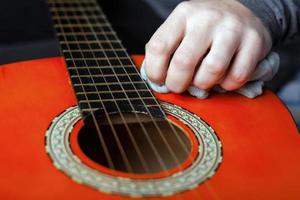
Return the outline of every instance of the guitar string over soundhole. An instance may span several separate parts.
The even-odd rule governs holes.
[[[91,117],[85,120],[85,124],[79,132],[78,137],[78,142],[83,153],[93,161],[102,166],[121,172],[139,174],[146,174],[159,173],[177,167],[188,158],[192,147],[190,140],[187,135],[182,129],[165,119],[159,118],[153,118],[146,114],[142,113],[127,112],[129,113],[123,113],[123,120],[119,114],[109,114],[110,123],[105,115],[97,115],[97,121],[102,139],[102,144],[96,129],[95,124]],[[109,153],[108,159],[105,150]],[[108,163],[110,158],[112,164]],[[127,121],[125,126],[124,119]],[[117,137],[114,137],[114,131]],[[103,147],[103,140],[105,144]]]
[[[180,107],[164,102],[160,102],[161,105],[169,119],[173,121],[184,130],[181,135],[192,150],[191,155],[196,156],[191,159],[191,163],[189,163],[190,157],[183,163],[184,169],[178,168],[169,172],[165,175],[153,173],[163,169],[155,166],[151,168],[152,172],[148,175],[142,167],[133,167],[136,174],[123,174],[119,171],[110,170],[104,167],[106,161],[102,161],[101,166],[87,157],[83,151],[85,147],[79,146],[82,142],[87,145],[79,135],[87,133],[88,127],[88,122],[84,128],[83,125],[82,116],[77,106],[69,108],[54,119],[46,132],[45,145],[45,149],[52,160],[55,167],[59,169],[78,183],[83,184],[102,191],[134,197],[139,196],[165,196],[188,190],[193,186],[199,185],[214,175],[222,160],[222,145],[211,127],[206,124],[203,120],[192,113]],[[120,161],[118,169],[128,171],[123,165],[123,161]],[[148,119],[142,114],[140,114],[145,123]],[[147,148],[146,144],[141,148],[144,152]],[[104,119],[98,116],[97,121],[99,122]],[[176,162],[170,161],[169,168]],[[116,117],[114,124],[118,124],[118,118]],[[137,155],[128,160],[132,160],[137,159]],[[166,135],[171,142],[172,136]],[[126,115],[127,122],[129,122],[130,117]],[[173,145],[177,154],[177,145]],[[164,157],[170,158],[168,152]],[[109,140],[112,136],[108,135],[106,139]],[[139,138],[138,131],[136,131],[137,139]],[[134,152],[133,147],[127,148]],[[131,144],[123,140],[124,144]],[[180,160],[184,160],[184,153]],[[110,144],[109,149],[114,149]],[[137,166],[142,166],[138,161]],[[152,153],[152,159],[156,162]],[[160,143],[154,143],[158,146]],[[91,136],[83,136],[88,138]],[[117,163],[117,159],[113,161]],[[160,165],[158,162],[154,164]],[[96,148],[96,155],[98,153]],[[156,137],[151,135],[150,137]]]

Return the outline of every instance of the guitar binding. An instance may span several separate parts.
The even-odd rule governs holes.
[[[73,152],[70,146],[70,136],[76,123],[82,119],[80,113],[78,106],[70,107],[52,121],[46,133],[45,146],[47,152],[53,162],[54,166],[78,183],[94,188],[103,192],[133,197],[162,196],[168,196],[194,188],[213,176],[218,168],[222,161],[222,146],[220,141],[212,128],[205,123],[201,118],[178,106],[161,101],[161,105],[167,114],[173,116],[190,128],[193,132],[198,141],[198,155],[192,163],[192,164],[182,171],[178,172],[166,177],[151,179],[139,180],[109,175],[94,169],[82,162]],[[199,156],[201,151],[201,156]]]

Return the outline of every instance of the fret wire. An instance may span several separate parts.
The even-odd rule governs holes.
[[[56,4],[65,3],[74,3],[74,0],[59,0],[59,2],[56,0],[47,0],[48,3],[58,3]],[[87,3],[95,3],[95,1],[93,0],[78,0],[76,1],[80,4],[81,3],[89,2]]]
[[[65,8],[67,5],[78,6],[78,7],[80,6],[77,2],[71,1],[68,2],[64,1],[56,2],[52,2],[48,1],[48,5],[52,6],[56,8],[61,6]],[[96,6],[96,3],[92,1],[87,1],[89,0],[82,2],[82,5],[91,5]]]
[[[78,101],[83,103],[94,102],[98,102],[102,103],[100,102],[113,101],[126,101],[130,102],[131,99],[131,101],[134,100],[142,100],[138,97],[136,98],[117,98],[107,99],[95,100],[91,99],[85,100],[80,100]],[[145,100],[153,100],[156,98],[150,97],[145,97]],[[154,104],[154,105],[158,106],[155,104]]]
[[[78,27],[82,27],[86,28],[90,27],[88,25],[76,24],[55,24],[54,26],[55,28],[64,27],[74,28]],[[96,27],[100,27],[98,28],[103,27],[107,27],[112,26],[108,23],[93,23],[92,25],[92,23],[89,25]]]
[[[117,34],[113,31],[110,31],[112,32],[108,32],[114,35],[115,35]],[[122,50],[127,50],[125,49],[119,49]],[[112,49],[113,52],[115,49]],[[127,56],[129,57],[128,53]],[[97,18],[97,20],[98,20],[98,19]],[[98,31],[98,33],[99,33],[99,32]],[[76,34],[76,33],[75,32],[75,34]],[[120,43],[121,43],[121,42],[120,41]],[[126,59],[126,58],[125,57],[125,59]],[[79,60],[80,60],[80,59],[79,58]],[[136,72],[137,72],[137,71],[136,70]]]
[[[78,43],[86,43],[84,44],[88,43],[92,43],[90,44],[95,43],[95,44],[104,43],[111,43],[109,42],[115,43],[113,42],[118,43],[122,42],[119,40],[113,40],[109,41],[105,40],[98,40],[100,41],[95,40],[91,40],[89,41],[81,41]],[[64,44],[74,44],[77,42],[73,41],[59,41],[59,43]],[[126,51],[126,48],[120,48],[118,49],[116,50],[122,50]],[[95,50],[101,50],[99,49],[92,49]]]
[[[98,50],[96,49],[91,50],[85,49],[81,49],[83,50],[62,50],[62,52],[71,53],[75,52],[73,53],[84,52],[102,52],[99,48]],[[126,50],[122,49],[119,49],[115,50],[115,51],[119,52],[123,52]],[[107,49],[104,51],[114,51],[113,49]]]
[[[113,31],[110,32],[114,35],[117,34]],[[121,57],[120,59],[126,59],[126,56],[125,58]],[[116,57],[112,58],[110,59],[116,59]],[[68,17],[64,17],[64,18],[69,19]],[[82,60],[84,59],[79,59],[81,58],[77,59],[78,60]],[[97,20],[99,20],[98,18]],[[74,59],[76,60],[76,58]],[[85,15],[85,17],[86,17],[86,16]],[[58,18],[59,18],[59,17],[58,16]],[[107,22],[107,24],[108,24],[108,23]],[[113,49],[112,48],[112,50],[113,50]],[[128,57],[129,57],[129,56],[128,55]],[[98,57],[98,59],[99,59],[99,58]]]
[[[117,91],[117,93],[122,92],[124,92],[123,90],[111,90],[112,93],[116,93]],[[140,89],[137,91],[142,92],[150,92],[146,89]],[[87,94],[97,94],[97,92],[85,92]],[[136,90],[126,90],[125,92],[132,92],[136,92]],[[100,91],[100,93],[110,93],[110,91]],[[76,92],[76,94],[83,94],[84,92]]]
[[[161,106],[159,108],[162,113],[164,113],[164,112]],[[176,131],[176,134],[177,132],[170,123],[169,123],[173,130]],[[146,85],[149,90],[151,89],[149,87],[147,83]],[[97,8],[101,13],[101,10],[98,6]],[[109,25],[108,28],[113,29],[111,27],[113,26]],[[122,41],[120,45],[123,47]],[[156,99],[156,101],[159,106],[159,103]],[[94,18],[97,16],[93,15]],[[135,64],[131,61],[134,66]],[[154,97],[154,96],[152,93],[153,97]],[[185,147],[184,144],[183,146]]]
[[[73,75],[69,76],[72,78],[75,77],[73,78],[88,77],[111,77],[116,75],[108,74],[93,74],[91,75]],[[121,76],[132,75],[140,75],[136,73],[128,73],[126,74],[117,74],[117,76]]]
[[[98,58],[72,58],[74,59],[70,58],[65,58],[66,61],[73,61],[71,60],[78,61],[85,61],[90,60],[95,61],[100,60],[98,61],[102,60],[105,60],[110,59],[108,60],[119,59],[117,58],[122,59],[128,59],[128,57],[108,57],[107,59],[103,58],[96,57]]]
[[[175,162],[177,161],[178,164],[180,164],[176,156],[175,157],[173,156],[174,152],[171,150],[169,145],[166,141],[164,136],[162,134],[161,130],[158,126],[155,120],[154,120],[152,115],[143,98],[142,99],[140,95],[139,96],[142,100],[142,101],[145,106],[145,107],[151,118],[154,123],[155,126],[159,132],[164,142],[166,142],[167,147],[172,156],[173,157],[175,158]],[[160,165],[161,165],[162,168],[166,170],[167,169],[164,162],[163,161],[161,157],[156,150],[154,146],[152,146],[152,148],[154,151],[155,155],[156,155]],[[152,140],[147,137],[149,135],[145,134],[148,140],[150,145],[153,145]],[[146,130],[144,126],[142,126],[144,133],[148,133],[149,134],[147,130]],[[157,103],[158,107],[160,107],[160,106],[157,101],[155,97],[154,100],[155,98],[154,102]],[[101,12],[100,6],[96,8]],[[133,64],[131,60],[130,58],[130,62]],[[161,108],[162,113],[164,114],[164,113]],[[122,63],[121,61],[118,62]],[[129,55],[128,56],[129,58]],[[130,79],[130,76],[129,77]]]
[[[101,12],[103,11],[99,8],[101,7],[97,7],[98,11]],[[91,14],[93,15],[89,17],[94,17],[95,18],[96,17],[95,14]],[[134,65],[136,65],[131,61],[133,60],[129,59],[133,66]],[[112,31],[112,26],[111,25],[109,27]],[[160,109],[163,114],[165,112],[161,109]],[[123,47],[123,45],[121,41],[120,45]],[[126,51],[127,56],[130,57],[128,53]],[[138,74],[140,73],[138,72],[137,68],[135,68]],[[149,87],[147,86],[150,91],[151,91]],[[155,98],[153,94],[151,95]],[[156,103],[159,105],[160,105],[158,102]],[[144,81],[143,82],[147,85]],[[109,22],[107,23],[111,24]]]
[[[120,109],[118,104],[116,102],[116,106],[120,113],[120,115],[122,119],[125,123],[124,123],[126,130],[127,130],[132,142],[133,142],[134,146],[135,147],[136,147],[136,143],[133,139],[131,131],[126,123],[126,121]],[[143,167],[145,167],[145,171],[147,168],[148,170],[147,165],[145,165],[145,160],[140,157],[139,155],[141,155],[137,149],[135,149],[138,154],[139,157]],[[127,166],[127,168],[131,169],[131,166],[127,159],[128,159],[125,152],[123,151],[122,150],[121,154],[124,153],[126,160],[124,158],[123,160],[128,162],[126,163],[125,161],[125,166]],[[99,36],[98,36],[94,33],[94,36],[98,39]],[[126,98],[125,99],[127,102],[128,98],[128,97],[125,93]],[[117,78],[118,82],[122,85],[119,79],[120,78]],[[134,110],[134,108],[129,101],[130,104],[133,110]],[[94,29],[91,25],[91,29],[94,31]],[[104,54],[107,58],[106,52],[104,52]],[[111,65],[111,62],[108,58],[108,61]],[[102,44],[100,44],[100,45],[102,49]],[[108,39],[106,35],[105,37],[107,39]],[[107,81],[104,78],[105,82]],[[95,7],[98,8],[98,6]],[[121,147],[123,146],[121,145],[120,145]],[[104,108],[105,110],[105,105]],[[84,11],[83,13],[85,13]],[[118,139],[117,137],[116,139]],[[124,88],[123,89],[124,91]]]
[[[110,156],[109,155],[109,154],[105,141],[104,141],[99,127],[97,121],[93,112],[91,112],[91,114],[93,121],[94,121],[97,132],[99,135],[100,143],[102,144],[105,155],[106,158],[109,165],[112,169],[115,169],[114,165]],[[91,106],[89,103],[88,105],[91,110]],[[76,66],[75,62],[73,61],[74,66]],[[82,86],[83,91],[85,91],[84,87]],[[82,83],[80,78],[79,77],[80,83]],[[85,93],[85,97],[87,98],[87,96]],[[77,70],[77,74],[79,75],[78,72]],[[67,46],[69,47],[68,43]],[[63,29],[62,31],[64,31]]]
[[[96,108],[87,109],[85,108],[80,109],[84,112],[89,112],[93,111],[94,112],[99,110]],[[151,105],[148,106],[150,107],[159,107],[155,104]],[[111,100],[107,100],[109,101],[104,101],[107,102],[111,102]]]
[[[180,164],[180,162],[179,162],[177,157],[176,156],[175,152],[170,148],[169,144],[161,131],[161,130],[154,119],[153,120],[153,116],[150,114],[150,116],[152,119],[154,123],[154,124],[159,132],[160,132],[160,135],[167,146],[167,147],[173,158],[176,163]],[[169,124],[172,129],[173,127],[174,134],[175,132],[177,136],[178,135],[177,131],[174,128],[170,123],[169,121]],[[164,113],[164,112],[161,107],[162,106],[159,106],[162,113]],[[99,7],[96,8],[98,9],[100,13],[101,11],[100,7]],[[148,111],[150,113],[149,109],[147,107],[145,103],[146,108]],[[153,96],[154,97],[157,104],[159,105],[155,97]],[[180,142],[181,140],[180,141],[178,136],[177,138]],[[132,62],[131,59],[130,61]],[[110,27],[111,29],[111,26]],[[120,62],[121,64],[121,61]]]
[[[127,53],[127,55],[128,57],[120,57],[119,55],[118,59],[128,59],[126,58],[131,59],[129,57]],[[113,31],[111,31],[109,32],[115,36],[117,34]],[[111,49],[114,51],[116,49]],[[95,32],[95,31],[94,30],[94,32]],[[98,31],[98,33],[99,33],[99,32]],[[116,36],[116,38],[117,38],[117,37]],[[79,60],[80,60],[80,59],[79,58]]]
[[[68,69],[111,69],[111,66],[89,66],[87,67],[68,67]],[[112,67],[117,68],[121,68],[125,67],[134,68],[136,67],[132,65],[120,65],[118,66],[116,65]]]
[[[106,51],[124,51],[122,52],[128,51],[126,49],[120,48],[111,49],[110,47],[110,49],[106,48],[107,49],[102,49],[102,50],[103,50]],[[101,50],[101,49],[92,49],[94,50],[88,52],[94,52],[101,51]],[[88,50],[89,49],[83,49],[84,52],[87,52]],[[78,51],[80,51],[79,48]],[[74,50],[72,51],[77,51],[75,50]]]
[[[94,85],[99,86],[97,85],[101,86],[104,85],[117,84],[115,85],[119,84],[120,86],[120,82],[111,82],[109,83],[98,83],[92,84],[94,83],[87,83],[79,84],[77,83],[73,85],[76,86],[81,86],[79,85],[86,86],[92,86]],[[122,82],[122,84],[134,84],[145,83],[142,81],[136,81],[132,82],[134,81],[130,81],[128,82]],[[154,95],[153,97],[155,98]]]
[[[160,106],[159,108],[161,109]],[[156,102],[156,99],[155,100]]]
[[[120,61],[120,63],[121,63],[121,62]],[[172,152],[171,153],[172,155]]]
[[[101,13],[102,11],[99,6],[96,6],[97,10]],[[93,14],[90,16],[88,17],[96,18],[98,17],[94,14]],[[112,30],[112,27],[110,23],[108,21],[109,26],[108,27],[114,32],[116,32]],[[132,64],[132,65],[136,65],[132,62],[131,58],[130,60]],[[124,49],[122,42],[120,44]],[[127,56],[130,57],[128,53],[126,51]],[[146,84],[149,90],[150,90],[150,89],[147,84]],[[160,106],[162,112],[164,113],[164,112]],[[137,72],[138,73],[139,73],[137,69],[136,68]],[[152,94],[154,98],[155,98],[153,94]],[[159,105],[158,101],[157,104]],[[116,33],[115,34],[116,36]]]
[[[74,19],[79,18],[80,19],[84,19],[84,17],[80,16],[60,16],[56,15],[58,16],[54,16],[51,18],[57,20],[61,19],[65,19],[69,18],[70,19]],[[102,20],[107,19],[105,16],[106,15],[99,15],[98,13],[97,18],[98,19],[104,19]]]
[[[122,41],[120,41],[120,43],[121,47],[125,49],[126,51],[127,56],[130,58],[130,56],[129,55],[127,52],[127,51],[124,47],[122,43]],[[94,15],[88,17],[96,18],[97,17],[93,14]],[[102,12],[100,8],[98,6],[97,9],[100,11],[98,12]],[[135,65],[132,61],[131,58],[130,61],[131,62],[134,67]],[[136,67],[135,68],[136,71],[139,75],[139,72]],[[144,82],[148,89],[150,90],[150,89],[146,83]],[[160,106],[160,109],[163,114],[164,112]],[[112,30],[111,25],[107,26]],[[113,31],[115,35],[117,34],[115,33],[117,32]],[[154,98],[155,98],[153,94],[151,93]],[[160,105],[158,102],[157,100],[157,104]],[[109,21],[108,24],[110,24]]]
[[[105,48],[107,49],[93,49],[95,50],[81,49],[83,50],[79,49],[67,50],[62,50],[63,53],[76,53],[81,52],[90,53],[101,52],[105,53],[106,51],[106,53],[111,52],[117,52],[125,54],[126,50],[125,52],[125,49],[118,48],[114,49],[109,49]],[[98,59],[96,58],[92,59],[94,60]],[[126,58],[128,58],[127,55]]]
[[[62,8],[56,7],[58,8],[55,8],[57,11],[69,12],[67,11],[73,12],[80,11],[82,8],[71,7],[71,8],[66,7]],[[86,11],[94,11],[98,9],[92,6],[91,7],[87,6],[84,8]],[[54,8],[52,7],[50,5],[50,10],[51,10]]]
[[[92,111],[95,112],[95,111],[98,111],[98,109],[97,108],[86,109],[86,108],[83,108],[81,109],[83,112],[90,112]],[[157,105],[149,105],[149,107],[157,107]],[[109,101],[106,101],[106,102],[109,102]],[[111,101],[111,100],[110,100]]]
[[[96,19],[97,19],[97,16],[96,18],[94,14],[92,14],[92,17]],[[116,37],[117,38],[116,34],[113,30],[114,33],[113,33]],[[134,65],[131,60],[130,58],[130,62],[133,64],[131,65]],[[130,57],[127,52],[126,53],[128,57]],[[122,43],[122,41],[120,45],[123,47]],[[138,71],[135,67],[137,74],[138,72]],[[99,12],[101,12],[101,10],[98,8],[98,10],[100,10]],[[161,108],[161,112],[164,113],[162,110]],[[151,93],[154,98],[155,98],[152,93]],[[108,27],[111,29],[111,26]],[[159,105],[158,101],[157,104]],[[150,90],[149,87],[148,89]]]
[[[158,153],[158,157],[157,155],[160,164],[163,164],[161,165],[164,169],[165,168],[161,158]],[[137,118],[137,119],[141,125],[142,128],[145,133],[145,131],[147,132],[145,129],[145,128],[141,122],[140,121],[138,117]],[[156,156],[157,154],[157,152],[155,148],[154,147],[154,152]],[[140,101],[141,99],[143,103],[144,101],[142,100],[139,94],[138,92],[139,97]],[[145,102],[144,105],[145,105],[147,110],[148,110],[149,114],[151,115],[147,107],[145,104]],[[100,12],[101,12],[100,7],[97,7],[97,8],[99,11]],[[127,53],[127,57],[128,55],[130,62],[131,60],[128,54]],[[113,49],[112,45],[110,44],[112,49]],[[136,91],[135,85],[133,85],[135,89]],[[150,142],[150,146],[152,143],[153,142]],[[129,104],[132,106],[133,106],[131,103]],[[110,28],[111,28],[111,26],[107,27]],[[122,48],[123,46],[121,42]],[[148,136],[147,133],[146,136]]]
[[[84,108],[80,110],[82,110],[82,112],[94,112],[98,110],[97,108],[85,109]]]
[[[189,152],[187,148],[179,137],[179,135],[176,129],[172,126],[171,122],[167,120],[169,125],[174,133],[175,133],[176,137],[179,142],[181,146],[188,155]],[[161,106],[158,106],[158,107],[163,114],[164,112]],[[155,100],[158,105],[159,105],[159,103],[152,93],[151,93]],[[148,89],[150,90],[149,86],[147,85],[149,84],[145,84]],[[111,29],[112,29],[112,28],[111,24],[110,26],[107,27]],[[98,6],[98,9],[101,13],[101,10]],[[134,63],[132,61],[131,59],[131,61],[134,66]],[[122,42],[120,45],[123,46]],[[175,157],[176,159],[176,156]]]
[[[73,35],[77,36],[75,35],[81,35],[79,36],[84,35],[92,34],[92,32],[76,32],[74,33],[65,33],[64,35],[69,36],[69,35],[73,36]],[[114,35],[114,37],[116,33],[112,32],[114,31],[105,31],[101,32],[97,31],[95,33],[99,35],[102,34],[110,35]],[[59,36],[63,35],[62,33],[57,33],[58,37]]]

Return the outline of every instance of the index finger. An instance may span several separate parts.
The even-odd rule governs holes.
[[[180,43],[184,35],[185,27],[185,20],[184,18],[172,13],[168,19],[162,24],[154,34],[146,46],[145,57],[145,70],[149,79],[154,82],[160,84],[164,83],[166,78],[167,70],[171,56],[174,52]]]

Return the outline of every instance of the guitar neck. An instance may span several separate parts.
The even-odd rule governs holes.
[[[160,116],[164,116],[162,109],[144,81],[141,78],[137,69],[103,12],[95,0],[47,0],[52,17],[58,40],[60,44],[61,50],[66,62],[72,84],[83,116],[85,116],[89,113],[99,109],[106,110],[115,110],[117,108],[122,111],[140,111]],[[153,112],[149,112],[149,108],[153,108]]]

